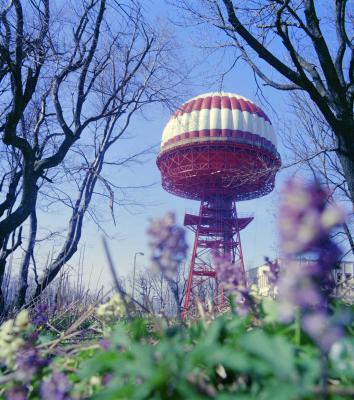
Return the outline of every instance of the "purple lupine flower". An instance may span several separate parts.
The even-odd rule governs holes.
[[[181,263],[185,259],[188,249],[188,247],[185,236],[185,230],[176,224],[176,218],[174,213],[170,212],[162,219],[158,218],[151,220],[150,225],[147,231],[150,238],[149,245],[152,251],[152,261],[155,267],[164,274],[166,278],[171,279],[175,276]]]
[[[9,389],[5,392],[5,396],[6,400],[26,400],[28,397],[28,390],[26,386],[22,385],[17,385]]]
[[[113,375],[111,374],[104,374],[102,378],[102,382],[103,386],[107,386],[110,382],[112,379]]]
[[[215,250],[212,254],[216,275],[218,280],[222,285],[226,292],[234,297],[237,305],[237,312],[241,315],[245,315],[255,310],[255,304],[253,299],[246,284],[243,272],[240,266],[230,261],[229,257],[220,255]]]
[[[308,335],[316,340],[319,346],[324,352],[328,353],[334,343],[340,339],[344,335],[342,327],[332,324],[327,313],[319,311],[319,312],[308,313],[303,317],[302,322],[302,326],[304,330]]]
[[[272,261],[268,258],[265,259],[265,260],[268,267],[269,267],[269,271],[266,271],[265,274],[267,276],[269,284],[274,288],[277,282],[279,277],[280,267],[278,261],[279,260]]]
[[[48,305],[45,303],[38,303],[34,309],[34,314],[32,318],[32,323],[37,327],[39,327],[45,325],[48,321]]]
[[[331,229],[343,222],[344,216],[341,210],[335,206],[328,204],[328,193],[316,184],[306,184],[297,180],[292,180],[284,186],[279,214],[279,228],[281,243],[281,249],[284,256],[285,268],[279,279],[279,295],[281,316],[282,320],[287,321],[293,319],[296,312],[301,312],[303,330],[314,340],[324,352],[328,352],[331,346],[341,335],[341,329],[331,323],[328,311],[328,299],[334,287],[334,283],[331,272],[339,261],[341,252],[330,236]],[[304,261],[307,257],[311,261]]]
[[[327,204],[328,198],[328,193],[320,186],[316,184],[306,185],[301,181],[296,179],[292,179],[285,184],[282,191],[282,199],[279,211],[279,230],[281,242],[281,247],[284,254],[293,255],[300,254],[322,245],[322,241],[328,241],[328,237],[329,231],[344,220],[344,216],[342,210],[336,206]]]
[[[18,353],[16,359],[16,363],[17,369],[22,371],[26,373],[26,380],[28,377],[29,381],[33,375],[40,369],[48,365],[49,364],[49,360],[41,356],[38,349],[34,345],[33,343],[27,342],[25,346]]]
[[[99,341],[100,348],[101,347],[103,350],[108,351],[111,347],[111,343],[109,339],[105,338],[104,338]]]
[[[223,286],[226,291],[230,293],[234,293],[236,292],[242,278],[242,273],[239,267],[235,264],[230,261],[228,257],[219,255],[217,252],[212,252],[213,262],[214,260],[214,266],[217,277],[219,281]]]
[[[176,224],[176,218],[174,213],[168,212],[164,218],[160,219],[159,218],[151,220],[150,225],[147,232],[150,238],[149,245],[152,251],[152,255],[151,260],[155,269],[162,273],[167,282],[174,297],[178,315],[181,311],[179,301],[179,297],[178,284],[175,279],[181,264],[186,257],[188,248],[185,236],[185,230]]]
[[[42,382],[40,389],[41,399],[46,400],[50,399],[55,400],[71,400],[69,393],[71,386],[67,377],[63,373],[59,372],[54,372],[51,377],[47,380]]]

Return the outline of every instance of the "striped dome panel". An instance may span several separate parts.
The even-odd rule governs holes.
[[[190,142],[194,142],[209,140],[227,140],[252,144],[276,151],[276,139],[271,122],[263,110],[251,101],[241,96],[235,94],[222,92],[216,92],[214,93],[207,93],[196,97],[183,104],[171,117],[164,129],[162,137],[161,150]]]

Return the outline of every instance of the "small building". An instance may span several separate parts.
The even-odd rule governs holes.
[[[336,284],[335,292],[334,293],[336,297],[341,298],[346,301],[353,302],[354,300],[354,261],[344,261],[340,263],[339,267],[333,270],[333,277]],[[263,265],[247,270],[247,281],[249,286],[253,285],[257,287],[259,295],[265,297],[277,295],[277,287],[273,287],[270,283],[268,277],[269,267],[268,263]],[[301,260],[300,263],[308,264],[312,260]],[[282,268],[283,263],[279,260],[280,271]]]

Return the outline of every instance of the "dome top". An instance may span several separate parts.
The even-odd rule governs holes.
[[[242,99],[246,101],[251,102],[251,100],[245,97],[234,93],[221,91],[219,91],[214,92],[209,92],[196,96],[189,100],[187,102],[201,98],[208,97],[222,96],[231,97],[235,97],[239,99]]]
[[[163,132],[161,146],[161,151],[185,144],[209,140],[213,141],[224,140],[237,141],[241,136],[254,142],[256,141],[261,142],[267,147],[272,148],[276,152],[276,139],[271,122],[262,109],[250,100],[237,94],[226,92],[210,92],[194,97],[183,104],[175,111],[166,125]]]
[[[276,148],[276,140],[270,120],[260,107],[246,98],[233,93],[219,92],[212,92],[195,97],[180,106],[171,117],[166,126],[163,133],[160,153],[157,158],[157,165],[161,173],[163,188],[169,192],[182,197],[201,200],[206,199],[225,198],[237,201],[246,200],[262,196],[272,191],[274,186],[275,176],[281,164],[280,156]]]

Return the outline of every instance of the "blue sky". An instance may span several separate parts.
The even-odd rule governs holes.
[[[109,243],[119,275],[127,275],[132,271],[134,252],[144,252],[145,256],[138,257],[137,265],[140,270],[149,267],[149,250],[147,246],[146,229],[150,218],[162,216],[168,211],[176,211],[179,224],[182,224],[184,213],[198,210],[198,202],[179,198],[163,191],[160,182],[160,174],[156,164],[156,153],[144,157],[142,165],[133,165],[129,168],[112,168],[104,174],[117,185],[124,187],[154,184],[151,188],[128,191],[129,197],[141,206],[116,207],[116,227],[112,222],[108,205],[96,199],[95,206],[106,221],[104,228],[112,238]],[[229,67],[233,59],[232,54],[219,52],[206,58],[205,52],[195,46],[199,39],[192,30],[170,25],[169,29],[175,32],[180,48],[180,55],[190,64],[196,65],[184,101],[194,96],[205,92],[222,90],[236,93],[249,98],[261,106],[271,119],[277,133],[289,119],[286,94],[267,88],[262,89],[264,97],[262,103],[257,97],[257,86],[252,72],[249,67],[239,62],[231,72],[226,75],[222,84],[217,78]],[[262,264],[265,256],[272,258],[277,256],[276,212],[279,189],[286,173],[280,173],[277,179],[275,190],[271,194],[255,200],[239,203],[238,212],[254,214],[254,220],[241,234],[245,264],[249,268]],[[124,157],[153,146],[158,150],[163,129],[170,116],[170,110],[156,105],[146,109],[144,113],[133,120],[126,137],[113,149],[115,157]],[[94,288],[98,281],[106,286],[110,285],[111,280],[106,263],[101,241],[102,234],[93,223],[86,219],[81,245],[84,250],[84,279]],[[145,0],[143,3],[151,23],[155,21],[169,25],[169,17],[174,18],[174,9],[167,6],[163,0]],[[67,219],[61,210],[54,220],[60,229],[65,229]],[[74,276],[78,260],[78,254],[70,261]],[[279,139],[279,151],[283,159],[288,158]],[[192,235],[188,233],[188,238],[192,246]],[[205,35],[205,41],[210,40]]]
[[[160,186],[160,174],[155,162],[157,154],[144,157],[144,164],[118,170],[111,170],[106,174],[119,186],[136,186],[156,183],[152,188],[129,191],[129,196],[138,203],[142,203],[143,207],[116,207],[116,228],[111,222],[109,208],[104,203],[101,207],[101,213],[107,220],[105,228],[113,238],[109,242],[118,272],[124,276],[132,271],[134,252],[143,251],[146,255],[137,259],[138,269],[149,268],[149,251],[147,244],[146,230],[149,218],[161,216],[171,210],[177,212],[178,222],[182,224],[185,211],[198,211],[198,202],[179,198],[165,192]],[[177,36],[181,49],[181,56],[191,63],[199,65],[193,72],[193,81],[186,99],[205,92],[221,90],[237,93],[249,98],[259,104],[270,117],[276,130],[282,123],[278,116],[286,114],[286,99],[284,95],[271,89],[264,89],[264,96],[273,108],[277,110],[277,117],[269,106],[260,103],[256,96],[257,89],[252,72],[243,63],[238,63],[236,68],[225,77],[222,88],[217,78],[228,66],[233,57],[220,54],[207,58],[204,53],[193,45],[196,39],[192,32],[175,26],[170,26]],[[284,177],[280,176],[277,179],[276,190],[269,195],[255,200],[239,203],[238,212],[254,214],[254,221],[241,234],[246,267],[252,267],[262,264],[265,256],[276,257],[277,240],[275,215],[279,186]],[[163,129],[169,118],[170,110],[157,106],[152,106],[144,113],[148,118],[139,117],[134,120],[129,130],[127,139],[122,142],[113,150],[123,157],[127,154],[136,152],[152,146],[159,146]],[[91,285],[99,279],[105,286],[111,283],[101,244],[101,234],[93,223],[87,222],[81,244],[85,249],[85,257],[84,264],[87,271],[92,268]],[[167,16],[174,16],[172,8],[168,8],[162,0],[149,0],[144,3],[152,22],[156,17],[161,22],[168,23]],[[284,158],[281,144],[278,149]],[[193,236],[188,234],[191,245]],[[75,260],[72,260],[71,265],[75,265]],[[86,277],[91,275],[87,272]]]

